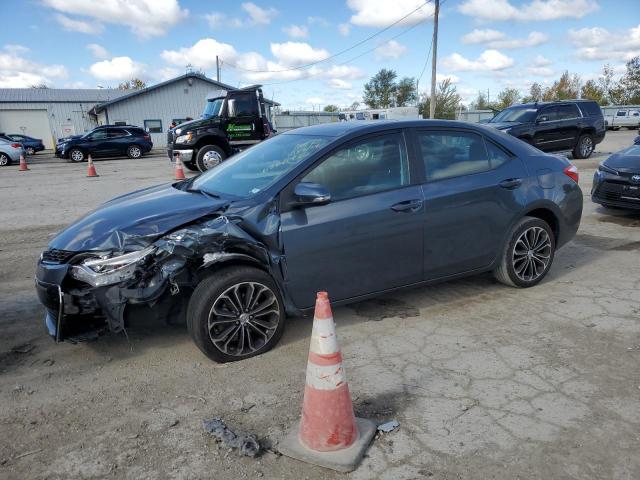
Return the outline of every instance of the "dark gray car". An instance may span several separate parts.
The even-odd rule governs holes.
[[[52,240],[37,266],[37,291],[47,309],[46,321],[50,334],[58,340],[85,337],[88,330],[120,332],[141,308],[151,308],[160,316],[177,316],[185,306],[189,331],[198,347],[215,361],[232,361],[263,353],[279,341],[286,318],[312,309],[317,291],[327,290],[334,304],[352,302],[395,289],[492,271],[500,282],[517,287],[531,287],[547,274],[557,249],[575,236],[583,208],[576,168],[565,158],[548,154],[495,129],[467,123],[440,121],[398,122],[347,122],[297,129],[254,146],[193,179],[146,189],[113,199],[67,228]]]

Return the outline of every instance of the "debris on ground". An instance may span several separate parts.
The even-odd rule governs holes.
[[[24,354],[30,353],[35,347],[35,345],[27,343],[24,344],[12,347],[11,351],[15,353],[19,353]]]
[[[224,443],[229,447],[237,449],[239,455],[254,457],[260,452],[260,446],[255,435],[242,432],[234,432],[226,426],[220,417],[214,417],[212,420],[203,420],[203,426],[205,431]]]
[[[388,422],[378,425],[377,429],[379,432],[388,433],[394,430],[399,427],[399,422],[395,419]]]

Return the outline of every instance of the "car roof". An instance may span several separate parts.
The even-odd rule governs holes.
[[[507,108],[515,107],[536,108],[552,105],[557,105],[577,103],[597,103],[593,100],[585,99],[572,99],[568,100],[548,101],[537,102],[533,102],[513,105]]]

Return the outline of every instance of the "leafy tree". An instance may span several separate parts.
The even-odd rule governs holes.
[[[370,108],[387,108],[393,106],[396,99],[397,91],[397,85],[395,81],[397,75],[395,71],[387,69],[381,69],[378,73],[371,78],[364,86],[364,90],[363,99],[365,104]]]
[[[461,107],[461,96],[457,93],[457,89],[451,82],[450,78],[446,78],[437,85],[436,97],[435,118],[442,119],[455,119],[456,115],[456,111]],[[429,118],[430,106],[431,99],[429,95],[425,93],[422,97],[419,106],[419,112],[423,118]]]
[[[350,110],[357,110],[359,107],[361,102],[355,101],[349,106]]]
[[[525,103],[533,103],[537,102],[542,101],[543,97],[543,91],[542,87],[539,83],[535,82],[531,85],[528,96],[523,97],[522,102]]]
[[[519,102],[520,98],[520,94],[518,90],[514,88],[506,88],[498,94],[497,101],[495,108],[501,110],[515,104]]]
[[[413,104],[418,100],[418,96],[416,90],[415,78],[410,77],[405,77],[398,82],[396,88],[396,96],[395,105],[399,107],[407,106]]]
[[[559,80],[555,81],[552,86],[546,89],[543,95],[543,100],[548,101],[574,99],[578,97],[578,91],[580,83],[580,77],[574,73],[573,77],[567,70],[561,76]]]
[[[132,79],[119,84],[118,89],[123,90],[136,90],[146,88],[147,84],[142,80],[138,78],[132,78]]]
[[[590,79],[581,87],[581,98],[588,99],[596,101],[600,105],[607,105],[604,91],[598,83],[594,80]]]
[[[326,105],[323,110],[325,112],[337,112],[339,111],[339,107],[333,104],[328,104],[330,105]]]
[[[487,110],[491,108],[487,100],[487,97],[483,92],[479,91],[476,100],[472,103],[473,109],[478,110]]]
[[[636,104],[640,103],[640,57],[636,56],[626,63],[626,71],[620,81],[620,87],[623,93],[622,94],[624,103],[629,104]]]

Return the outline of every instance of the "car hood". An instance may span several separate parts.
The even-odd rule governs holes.
[[[75,135],[71,136],[65,137],[58,139],[58,143],[64,143],[69,141],[72,140],[78,139],[82,137],[82,135]]]
[[[608,158],[604,163],[607,166],[623,172],[636,173],[640,172],[640,145],[635,145],[615,153]]]
[[[145,247],[166,233],[201,217],[214,214],[227,204],[229,200],[215,199],[198,193],[181,190],[170,184],[166,184],[144,189],[121,196],[107,202],[63,230],[49,244],[49,248],[71,251],[101,251],[112,250],[121,251],[134,250]]]
[[[520,122],[488,122],[484,124],[486,125],[500,130],[502,130],[522,125],[522,123]]]

